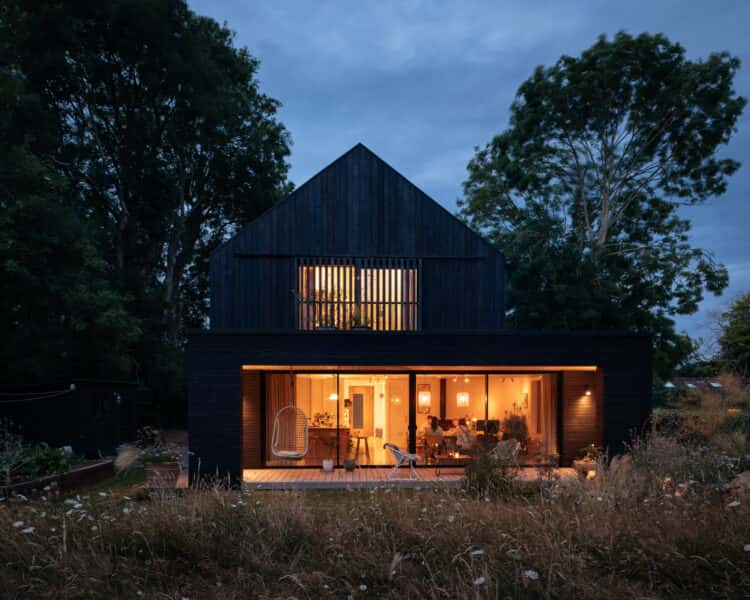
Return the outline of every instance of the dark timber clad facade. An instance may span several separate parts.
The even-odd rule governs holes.
[[[357,145],[215,251],[211,259],[211,330],[190,335],[187,356],[190,448],[202,473],[240,475],[242,468],[263,466],[266,455],[267,417],[263,403],[266,372],[324,368],[328,370],[365,369],[409,373],[410,445],[414,444],[414,372],[462,367],[473,372],[512,372],[514,368],[537,368],[557,376],[558,448],[562,463],[568,463],[582,446],[595,441],[617,451],[633,429],[640,427],[650,411],[651,341],[649,336],[605,333],[510,332],[503,329],[505,267],[501,254],[362,145]],[[363,278],[368,265],[418,265],[418,289],[412,289],[418,303],[419,321],[415,331],[344,331],[321,326],[319,331],[299,331],[300,265],[319,260],[361,265]],[[321,325],[328,313],[325,305],[312,316]],[[593,390],[591,403],[580,403],[585,390]],[[347,298],[353,303],[363,300],[358,289]]]

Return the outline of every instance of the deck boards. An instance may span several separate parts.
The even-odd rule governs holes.
[[[463,468],[440,468],[439,476],[434,468],[417,469],[421,479],[417,480],[407,479],[409,475],[408,469],[402,469],[400,473],[401,479],[388,479],[389,468],[359,468],[352,472],[348,472],[343,469],[336,469],[331,472],[325,472],[319,469],[300,468],[296,469],[244,469],[243,474],[243,488],[255,490],[294,489],[300,490],[362,489],[382,487],[407,488],[428,488],[432,487],[449,488],[460,487],[463,477]],[[540,473],[536,468],[521,469],[517,479],[521,481],[530,482],[540,479]],[[576,478],[575,470],[568,468],[560,468],[555,471],[561,479]]]

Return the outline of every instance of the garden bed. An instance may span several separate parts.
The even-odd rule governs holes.
[[[112,477],[114,473],[114,462],[111,458],[91,461],[76,466],[66,472],[44,476],[0,487],[0,497],[4,497],[21,494],[26,496],[42,493],[47,488],[52,488],[61,491],[65,491],[78,488],[87,485],[95,484]]]

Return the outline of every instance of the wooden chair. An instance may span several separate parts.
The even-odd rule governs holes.
[[[364,439],[364,445],[366,456],[369,460],[370,457],[369,452],[368,437],[366,433],[362,430],[352,430],[351,438],[356,439],[356,448],[354,454],[355,459],[358,457],[360,449],[360,442]]]
[[[442,436],[436,435],[432,435],[426,434],[424,437],[424,443],[425,463],[429,457],[433,457],[442,451],[444,447],[444,441]]]

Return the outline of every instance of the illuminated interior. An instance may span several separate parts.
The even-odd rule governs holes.
[[[409,448],[409,375],[404,373],[363,373],[353,372],[301,373],[277,371],[265,374],[266,466],[320,466],[326,458],[339,465],[352,458],[360,465],[392,465],[392,456],[382,445],[391,443],[405,450]],[[557,434],[557,373],[530,373],[521,371],[509,374],[454,372],[415,374],[416,431],[414,444],[423,464],[433,464],[450,459],[467,458],[477,445],[496,444],[501,441],[518,440],[518,461],[523,464],[555,464],[559,452]],[[308,419],[309,450],[303,459],[291,461],[272,455],[270,444],[274,416],[289,403],[300,408]]]
[[[419,329],[418,306],[418,270],[415,261],[404,259],[336,259],[328,260],[300,259],[297,273],[298,328],[303,330],[352,329],[367,329],[375,331],[412,331]]]

